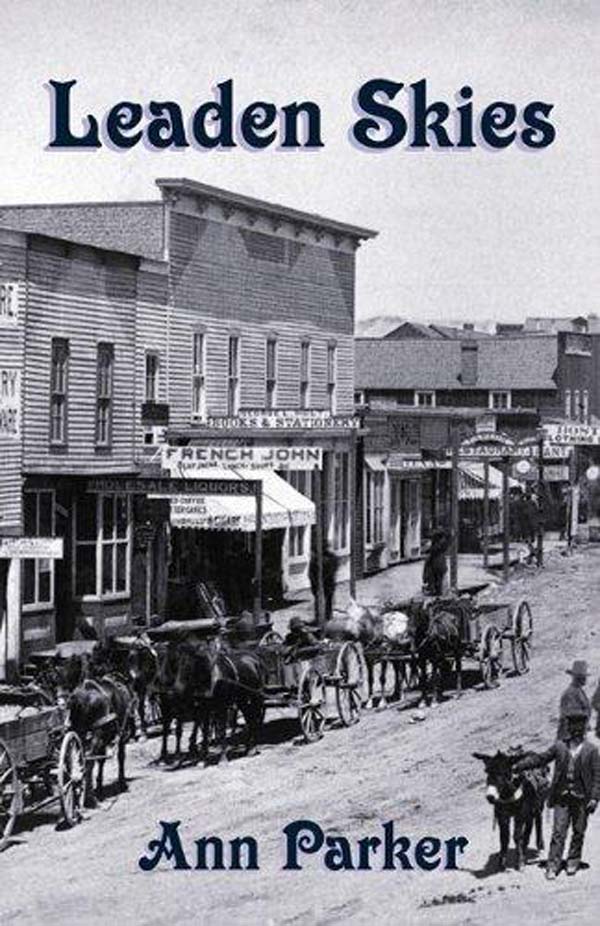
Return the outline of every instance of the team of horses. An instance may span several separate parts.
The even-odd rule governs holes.
[[[224,637],[197,638],[191,632],[165,642],[154,642],[142,633],[125,648],[110,641],[98,643],[91,655],[74,655],[45,666],[38,681],[68,708],[71,725],[86,745],[87,800],[101,799],[104,790],[103,769],[112,749],[118,757],[118,788],[126,789],[125,756],[128,741],[148,732],[150,707],[163,726],[159,763],[182,759],[183,723],[192,722],[187,754],[204,762],[227,760],[231,732],[237,729],[237,716],[242,715],[244,754],[256,753],[265,711],[265,670],[260,647],[250,641],[233,644]],[[445,674],[454,661],[460,690],[460,644],[464,629],[460,600],[454,605],[415,600],[408,609],[366,608],[351,600],[347,613],[331,621],[323,630],[324,641],[357,640],[361,645],[367,670],[368,704],[372,704],[378,678],[381,707],[386,703],[384,676],[390,665],[395,675],[394,697],[400,697],[408,681],[416,681],[424,701],[442,697]],[[95,795],[92,794],[92,768],[97,765]],[[175,735],[174,753],[169,751],[169,737]]]

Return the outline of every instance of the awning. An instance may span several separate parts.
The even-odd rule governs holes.
[[[373,454],[367,453],[364,457],[364,461],[368,468],[372,471],[378,472],[379,471],[386,471],[386,466],[381,457]]]
[[[485,479],[484,464],[476,462],[459,462],[459,499],[483,499]],[[502,472],[493,466],[489,464],[489,499],[497,499],[502,496],[503,476]],[[517,480],[509,476],[509,488],[523,485]]]
[[[212,496],[186,495],[172,498],[170,504],[170,520],[173,527],[212,530],[254,532],[256,528],[255,500],[253,496]],[[262,530],[310,525],[315,522],[315,504],[271,470],[234,471],[227,469],[206,470],[206,478],[240,480],[244,478],[261,479],[263,488],[262,505]]]

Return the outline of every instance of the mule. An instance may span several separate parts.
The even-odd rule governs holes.
[[[442,700],[447,674],[453,663],[456,675],[456,693],[459,698],[462,692],[462,654],[461,616],[447,610],[429,606],[425,603],[415,608],[415,642],[422,699],[427,705],[431,705],[431,691],[438,703]]]
[[[138,637],[128,650],[125,669],[129,683],[137,699],[139,727],[143,735],[147,735],[148,723],[146,712],[147,701],[153,702],[158,699],[159,665],[159,657],[156,649],[145,637]]]
[[[239,709],[245,721],[246,741],[246,756],[257,753],[257,744],[264,715],[264,684],[263,669],[259,656],[253,651],[227,648],[221,641],[201,642],[190,642],[181,643],[178,649],[179,662],[175,690],[179,698],[195,703],[197,721],[202,727],[202,757],[206,765],[208,760],[210,733],[213,723],[218,753],[218,763],[227,759],[227,724],[232,711]]]
[[[537,854],[544,851],[543,824],[543,810],[549,790],[548,769],[520,772],[515,770],[515,763],[532,755],[519,750],[511,753],[497,752],[493,756],[481,753],[473,753],[473,757],[482,761],[485,767],[487,787],[486,798],[494,809],[494,820],[498,823],[500,840],[500,849],[498,857],[498,866],[501,871],[506,869],[508,848],[510,843],[511,820],[513,824],[513,839],[516,850],[516,868],[520,871],[524,864],[533,828],[535,827],[536,845]]]

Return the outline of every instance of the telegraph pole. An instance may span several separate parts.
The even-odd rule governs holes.
[[[452,591],[456,592],[458,587],[458,555],[459,533],[459,457],[460,435],[457,423],[453,423],[451,434],[452,467],[451,472],[451,534],[450,557],[450,586]]]

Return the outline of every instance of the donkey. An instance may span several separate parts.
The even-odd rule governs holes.
[[[521,870],[525,862],[525,858],[533,828],[535,827],[537,853],[544,851],[543,824],[543,810],[549,790],[548,769],[520,772],[514,767],[518,762],[533,755],[519,749],[508,753],[498,751],[493,756],[481,753],[473,753],[473,757],[480,760],[484,763],[487,785],[486,798],[494,809],[494,818],[499,827],[500,841],[500,850],[498,858],[499,871],[505,870],[510,839],[510,825],[513,820],[513,838],[517,853],[516,864],[517,870]]]
[[[221,641],[201,642],[188,641],[178,647],[178,672],[174,687],[179,698],[196,703],[196,721],[202,725],[202,758],[207,764],[210,730],[213,721],[219,753],[218,763],[227,759],[227,722],[232,710],[238,707],[244,719],[246,730],[246,755],[255,755],[264,713],[264,688],[263,667],[257,654],[251,651],[225,648]]]

